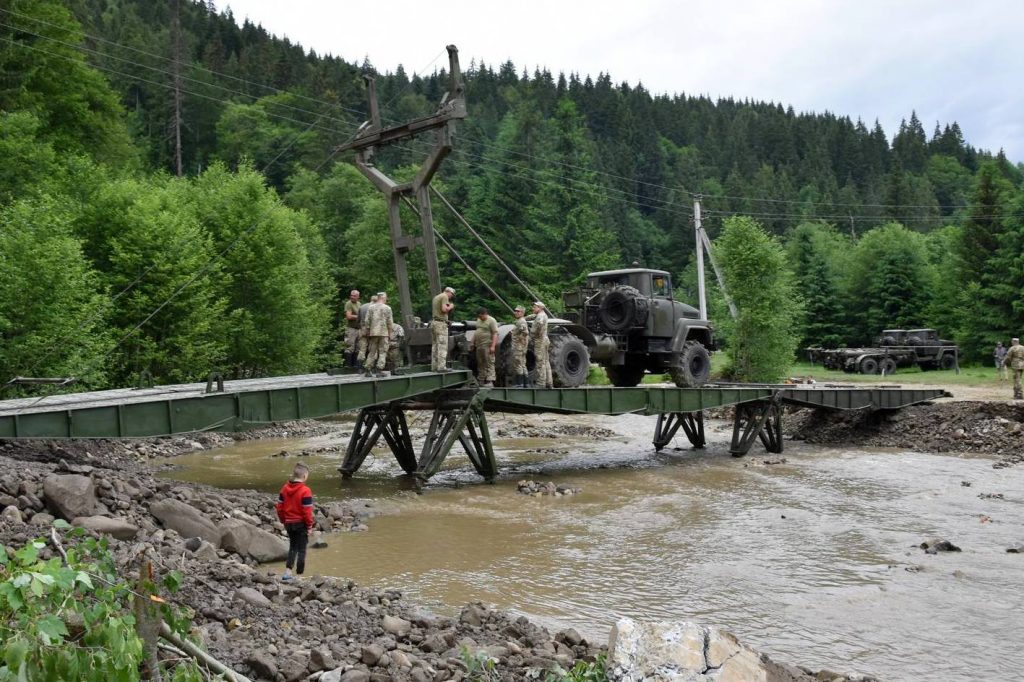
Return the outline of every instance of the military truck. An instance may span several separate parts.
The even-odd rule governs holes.
[[[710,351],[714,349],[713,327],[692,307],[674,300],[670,274],[665,271],[639,268],[589,273],[583,286],[563,293],[564,317],[550,317],[548,327],[550,343],[549,356],[555,387],[576,387],[586,382],[591,361],[602,365],[614,386],[637,386],[646,372],[669,374],[678,387],[695,387],[706,383],[710,375]],[[500,325],[496,370],[498,385],[509,385],[514,378],[512,370],[511,325]],[[474,332],[469,321],[464,339],[458,341],[456,351],[472,369],[476,361],[467,350]],[[531,343],[527,356],[527,366],[532,380],[536,362]]]
[[[959,349],[954,342],[941,339],[935,329],[886,329],[876,338],[874,347],[825,349],[814,347],[806,349],[812,362],[820,361],[825,368],[851,373],[891,375],[901,367],[919,366],[924,371],[937,369],[946,370],[958,369]]]

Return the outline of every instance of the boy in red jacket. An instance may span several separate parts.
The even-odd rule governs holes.
[[[276,509],[279,520],[284,524],[289,538],[289,549],[283,581],[290,582],[294,579],[290,571],[294,565],[297,576],[303,574],[305,565],[305,557],[309,531],[313,529],[313,495],[306,483],[309,473],[308,467],[302,463],[296,463],[290,480],[281,488]]]

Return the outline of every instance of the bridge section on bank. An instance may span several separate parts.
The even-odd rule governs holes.
[[[561,389],[477,387],[469,370],[457,370],[444,373],[416,371],[384,378],[321,374],[112,390],[0,401],[0,438],[116,438],[151,437],[201,431],[239,431],[281,421],[324,417],[348,411],[360,410],[340,470],[346,478],[354,474],[382,437],[404,471],[425,480],[435,474],[456,443],[460,443],[478,472],[490,481],[498,474],[486,418],[486,412],[626,414],[657,415],[653,444],[660,451],[682,430],[694,448],[705,446],[704,411],[734,405],[731,453],[745,455],[759,439],[769,452],[782,452],[781,421],[784,404],[837,410],[894,410],[947,395],[943,390],[873,386],[716,384],[693,389],[664,386],[615,387],[599,386]],[[405,413],[420,410],[434,413],[418,453],[414,448]]]

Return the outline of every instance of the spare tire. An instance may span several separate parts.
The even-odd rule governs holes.
[[[622,332],[646,324],[649,308],[649,302],[637,289],[627,286],[621,286],[613,289],[604,295],[599,306],[598,314],[601,325],[606,330],[612,332]]]
[[[673,362],[670,368],[670,374],[677,387],[699,387],[706,383],[710,377],[711,366],[710,355],[706,348],[698,341],[689,341],[684,344],[683,348]]]
[[[881,341],[881,345],[886,346],[893,346],[897,345],[896,337],[891,336],[886,336],[882,337]]]
[[[569,388],[578,387],[586,382],[590,368],[590,356],[586,345],[577,336],[567,333],[550,336],[549,358],[554,387]]]

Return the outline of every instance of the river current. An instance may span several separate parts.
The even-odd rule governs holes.
[[[785,461],[756,447],[745,459],[727,455],[729,423],[709,422],[709,447],[694,452],[682,436],[660,454],[650,444],[655,422],[648,417],[563,417],[547,415],[491,419],[502,476],[492,486],[481,482],[458,446],[440,474],[420,491],[409,483],[387,451],[378,449],[351,481],[342,481],[337,471],[346,443],[347,423],[330,435],[307,439],[251,441],[177,458],[171,477],[231,488],[254,488],[275,493],[297,459],[273,454],[313,449],[302,458],[312,469],[310,484],[320,501],[343,500],[370,513],[369,532],[328,535],[328,548],[310,551],[307,571],[347,577],[365,585],[397,589],[435,612],[454,613],[473,599],[522,613],[553,628],[574,627],[594,641],[603,641],[616,618],[691,620],[724,627],[781,662],[878,676],[881,680],[1020,680],[1024,664],[1024,555],[1005,552],[1024,543],[1024,470],[992,468],[991,458],[929,453],[818,447],[786,441]],[[559,498],[521,496],[515,483],[523,479],[564,483],[583,489],[579,495]],[[949,539],[963,551],[928,556],[918,545],[933,538]],[[583,426],[584,435],[547,437],[567,422]],[[616,435],[587,435],[586,428],[608,429]]]

